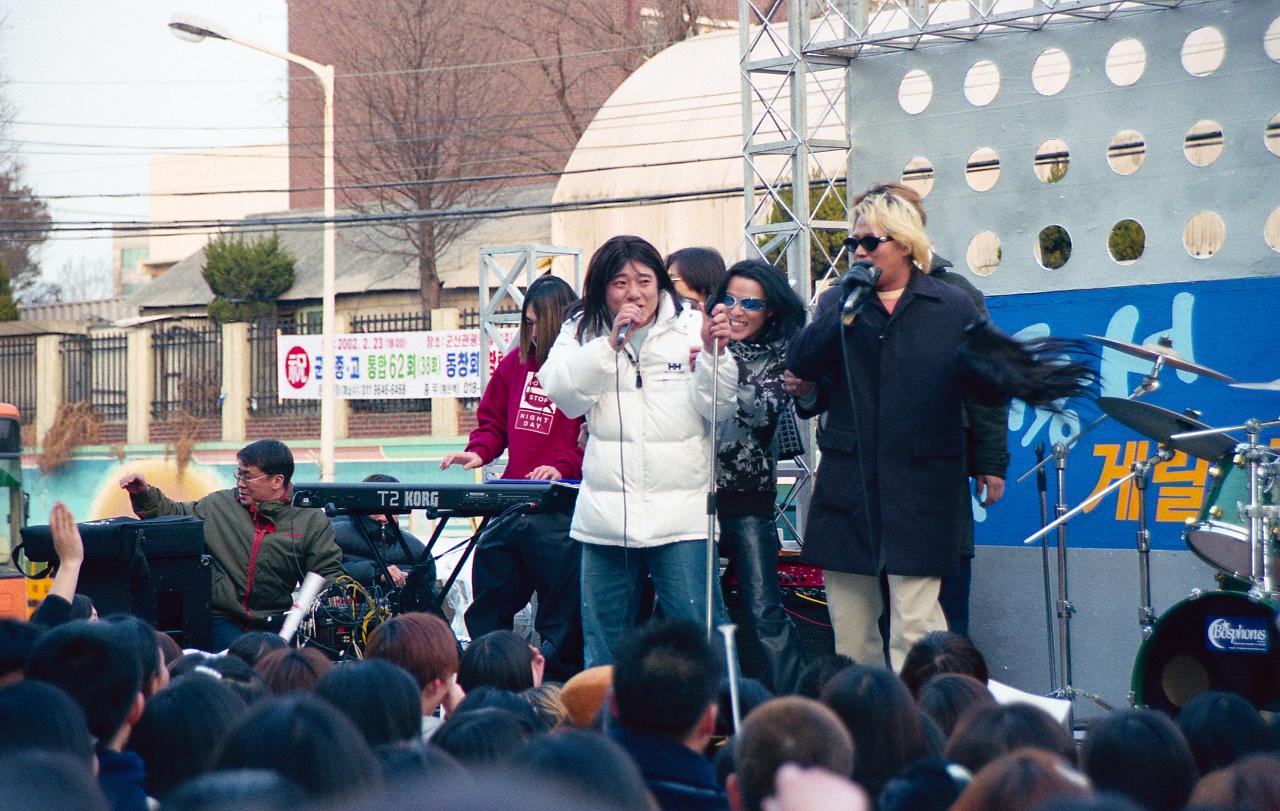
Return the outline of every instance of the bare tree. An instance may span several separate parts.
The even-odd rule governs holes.
[[[501,58],[500,42],[490,37],[474,37],[477,3],[463,0],[381,0],[328,6],[324,19],[339,74],[336,105],[341,109],[336,156],[343,184],[370,187],[345,191],[343,204],[362,212],[395,213],[479,206],[494,201],[501,193],[500,185],[470,179],[507,168],[508,138],[500,131],[477,125],[505,108],[509,94],[497,72],[470,66],[491,64]],[[432,308],[439,304],[441,284],[436,260],[472,223],[465,220],[433,217],[406,220],[377,226],[395,252],[417,263],[423,307]]]

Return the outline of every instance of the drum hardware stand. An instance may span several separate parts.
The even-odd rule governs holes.
[[[1052,631],[1053,627],[1054,605],[1050,583],[1048,542],[1046,534],[1041,539],[1042,574],[1045,606],[1046,628],[1049,632],[1046,636],[1051,691],[1056,692],[1058,688],[1057,675],[1057,667],[1055,661],[1055,649]],[[1042,526],[1048,523],[1047,480],[1045,468],[1041,466],[1037,473],[1037,485],[1039,496]],[[1038,464],[1044,461],[1046,449],[1044,443],[1039,443],[1034,450]]]
[[[1173,458],[1174,451],[1166,445],[1160,445],[1155,455],[1134,463],[1131,468],[1138,501],[1138,528],[1136,534],[1136,544],[1138,553],[1140,602],[1139,619],[1141,635],[1144,640],[1151,636],[1156,620],[1156,616],[1152,606],[1151,589],[1151,578],[1149,561],[1150,549],[1150,534],[1148,529],[1146,505],[1146,493],[1150,475],[1158,464],[1169,461]]]
[[[1063,442],[1054,443],[1051,456],[1043,459],[1016,480],[1019,484],[1033,473],[1043,470],[1051,458],[1057,471],[1056,486],[1055,520],[1030,537],[1024,540],[1024,544],[1047,537],[1048,532],[1057,529],[1057,547],[1058,595],[1057,604],[1059,657],[1058,662],[1059,680],[1049,696],[1065,699],[1073,703],[1068,714],[1068,724],[1074,728],[1074,702],[1076,697],[1086,697],[1107,711],[1114,708],[1098,695],[1075,687],[1072,683],[1072,669],[1070,623],[1075,610],[1069,599],[1066,521],[1134,477],[1131,473],[1069,512],[1066,502],[1066,463],[1069,452],[1079,441],[1109,418],[1105,412],[1082,430]],[[1152,367],[1126,399],[1135,400],[1159,388],[1159,375],[1164,366],[1164,356],[1158,356],[1152,360]],[[1051,627],[1047,631],[1050,645],[1053,633]]]
[[[1263,468],[1268,468],[1267,447],[1259,444],[1261,429],[1280,425],[1280,419],[1264,422],[1251,418],[1241,425],[1182,433],[1173,436],[1170,440],[1179,440],[1226,433],[1237,430],[1246,431],[1247,442],[1237,447],[1234,463],[1248,468],[1248,490],[1250,503],[1243,508],[1242,517],[1248,518],[1248,532],[1250,547],[1250,568],[1251,592],[1260,595],[1276,594],[1276,575],[1272,566],[1271,541],[1265,519],[1267,509],[1262,503],[1262,480]]]

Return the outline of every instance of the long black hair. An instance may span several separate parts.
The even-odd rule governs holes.
[[[520,360],[527,363],[532,356],[538,367],[544,362],[560,330],[566,312],[578,299],[571,286],[563,280],[548,273],[534,280],[525,291],[518,342]],[[531,310],[538,318],[537,326],[531,326],[523,316]]]
[[[619,235],[610,238],[597,249],[589,261],[582,298],[569,312],[569,317],[581,315],[576,337],[580,343],[611,332],[612,318],[608,310],[606,294],[609,283],[630,261],[654,271],[660,293],[664,291],[669,295],[678,314],[683,307],[667,272],[661,255],[652,244],[640,237],[631,235]]]
[[[706,309],[709,314],[726,294],[729,283],[735,276],[753,281],[761,285],[768,308],[771,314],[754,340],[766,343],[781,339],[790,339],[804,324],[806,312],[804,304],[790,287],[785,273],[779,268],[757,259],[749,259],[734,264],[706,302]]]

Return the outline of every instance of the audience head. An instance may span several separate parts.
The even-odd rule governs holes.
[[[948,744],[945,755],[948,760],[961,764],[975,773],[995,759],[1016,749],[1027,747],[1044,750],[1057,755],[1069,763],[1076,763],[1076,751],[1070,732],[1041,709],[1027,704],[1012,704],[973,710],[962,717],[956,726]]]
[[[488,686],[483,686],[467,693],[461,702],[453,710],[454,716],[482,709],[499,709],[514,715],[527,727],[530,733],[548,731],[542,719],[526,699],[512,692]]]
[[[167,796],[162,807],[163,811],[243,811],[247,808],[253,811],[289,811],[306,805],[311,798],[303,788],[271,769],[231,769],[203,774],[178,787]]]
[[[693,247],[677,250],[668,256],[665,263],[666,269],[676,291],[681,297],[696,302],[700,309],[708,300],[723,281],[726,274],[726,268],[724,260],[720,253],[712,248]]]
[[[178,785],[208,770],[215,747],[230,727],[247,710],[244,700],[218,678],[203,672],[196,672],[175,679],[169,687],[149,701],[141,718],[130,736],[129,747],[145,760],[147,795],[163,800]]]
[[[599,714],[612,687],[613,673],[613,665],[603,665],[589,668],[571,677],[564,685],[560,697],[567,710],[569,723],[577,727],[586,728],[591,726]]]
[[[528,703],[540,720],[543,727],[547,730],[553,730],[568,723],[568,711],[561,698],[563,687],[557,683],[545,682],[540,686],[523,691],[519,696]]]
[[[948,673],[935,676],[927,681],[917,692],[917,703],[923,713],[934,720],[947,738],[951,736],[960,718],[971,709],[996,706],[996,700],[985,684],[972,677],[960,674]]]
[[[136,721],[142,712],[144,700],[142,694],[142,667],[132,640],[127,634],[111,623],[73,621],[46,632],[37,642],[29,657],[25,671],[26,677],[48,682],[60,688],[78,703],[84,712],[89,729],[102,745],[109,745],[126,724]]]
[[[796,686],[795,693],[808,698],[818,699],[827,682],[838,673],[855,663],[851,657],[841,654],[827,654],[814,659],[803,669]]]
[[[419,690],[412,677],[401,668],[386,661],[374,659],[344,664],[332,668],[317,684],[316,694],[340,709],[359,730],[370,747],[407,741],[420,736],[422,727],[422,716]]]
[[[370,636],[364,652],[367,659],[383,659],[403,668],[413,677],[419,688],[423,712],[429,712],[435,709],[446,694],[459,666],[459,656],[457,640],[447,623],[434,614],[416,612],[398,615],[379,625]]]
[[[169,684],[169,674],[164,662],[154,628],[143,620],[135,616],[124,614],[113,614],[104,620],[116,627],[128,641],[138,660],[142,671],[142,691],[147,700]]]
[[[1162,712],[1132,709],[1113,712],[1091,723],[1081,754],[1081,766],[1097,788],[1114,791],[1131,797],[1154,811],[1175,811],[1183,807],[1196,781],[1197,773],[1195,761],[1182,733],[1170,718]]]
[[[21,680],[25,663],[38,638],[44,630],[41,626],[13,619],[0,618],[0,686]]]
[[[738,680],[738,697],[740,718],[744,718],[761,705],[775,697],[762,682],[756,679],[743,677]],[[718,707],[716,726],[716,735],[728,737],[734,734],[732,695],[730,680],[726,677],[721,680],[717,703]]]
[[[948,811],[970,781],[971,776],[961,767],[950,764],[938,757],[928,757],[909,765],[886,783],[878,799],[878,811]]]
[[[7,809],[20,809],[24,811],[64,811],[69,808],[78,811],[107,811],[110,807],[91,770],[81,759],[61,752],[29,751],[13,753],[0,758],[0,786],[4,787],[0,805]]]
[[[386,744],[378,747],[373,751],[380,765],[385,784],[391,785],[418,778],[429,778],[434,781],[445,782],[461,781],[465,783],[471,780],[469,773],[456,759],[439,748],[425,744],[421,740],[408,743]]]
[[[296,692],[314,692],[318,683],[333,666],[333,662],[315,648],[290,648],[271,652],[263,656],[255,666],[255,670],[261,675],[269,691],[274,695],[281,696]]]
[[[243,660],[252,667],[257,665],[262,658],[269,653],[288,648],[288,644],[279,634],[262,631],[253,631],[240,635],[229,647],[225,653]]]
[[[87,595],[78,593],[73,595],[69,617],[72,620],[94,620],[98,619],[98,613],[95,605],[92,599]]]
[[[760,811],[763,800],[774,793],[774,776],[778,768],[786,762],[804,766],[818,766],[845,777],[852,773],[855,759],[853,740],[837,715],[827,707],[811,699],[797,696],[788,696],[764,702],[748,715],[734,741],[733,757],[734,773],[729,777],[728,788],[732,807],[749,811]]]
[[[183,655],[183,650],[173,638],[169,634],[159,631],[154,632],[161,655],[162,667],[166,668]]]
[[[908,692],[896,675],[884,669],[854,665],[841,671],[828,681],[821,694],[821,701],[834,710],[852,736],[856,754],[853,777],[874,798],[887,780],[905,766],[927,754],[927,744],[919,713]]]
[[[82,708],[62,690],[50,684],[33,680],[28,680],[0,687],[0,757],[23,751],[60,752],[74,757],[87,767],[91,767],[95,759],[93,738],[90,734]]]
[[[701,628],[688,621],[662,620],[630,630],[619,642],[613,671],[613,693],[619,721],[627,729],[687,742],[692,736],[709,739],[714,730],[717,697],[720,680],[720,665]]]
[[[508,761],[531,738],[531,732],[525,721],[508,711],[488,706],[461,713],[456,713],[437,729],[430,742],[453,757],[464,766],[471,768],[487,767]]]
[[[528,362],[532,357],[538,367],[544,362],[559,333],[567,312],[576,300],[577,296],[570,285],[560,278],[547,273],[534,280],[526,289],[518,341],[521,362]]]
[[[1066,762],[1052,753],[1035,749],[1022,749],[1001,756],[980,770],[952,807],[952,811],[1019,811],[1036,808],[1048,801],[1057,798],[1084,797],[1092,793],[1088,780]]]
[[[646,809],[649,805],[648,791],[641,773],[635,762],[617,743],[598,733],[579,729],[568,728],[535,738],[527,744],[516,760],[533,774],[573,790],[584,797],[597,800],[601,803],[629,809]]]
[[[462,654],[457,674],[458,684],[467,692],[479,687],[488,686],[517,693],[536,686],[541,683],[540,672],[535,672],[535,660],[540,658],[531,647],[528,642],[510,630],[498,630],[483,635],[471,641]]]
[[[918,696],[921,687],[937,674],[959,674],[972,677],[985,685],[989,679],[988,669],[984,658],[975,645],[966,636],[946,631],[935,631],[925,635],[910,648],[901,670],[901,678],[913,696]]]
[[[1226,811],[1269,811],[1280,808],[1280,755],[1256,753],[1244,757],[1227,766],[1202,777],[1191,794],[1188,808],[1211,809]]]
[[[300,693],[281,698],[267,698],[255,704],[231,726],[216,749],[213,761],[213,769],[273,769],[320,800],[363,797],[381,787],[381,775],[374,755],[355,726],[326,702],[308,694]]]
[[[192,652],[183,655],[170,666],[170,676],[174,679],[193,672],[203,672],[207,675],[221,679],[222,683],[238,694],[246,704],[251,704],[268,695],[267,688],[260,675],[249,665],[241,659],[235,656]]]
[[[1229,765],[1247,754],[1272,750],[1278,746],[1272,732],[1257,710],[1240,695],[1219,691],[1208,691],[1196,695],[1183,708],[1177,717],[1177,722],[1195,759],[1199,773],[1203,775]]]

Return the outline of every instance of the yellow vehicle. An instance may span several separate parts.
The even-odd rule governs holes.
[[[0,616],[24,619],[28,616],[28,597],[25,579],[15,566],[11,553],[19,538],[19,531],[26,523],[27,506],[21,483],[21,437],[20,414],[16,407],[7,403],[0,403]]]

